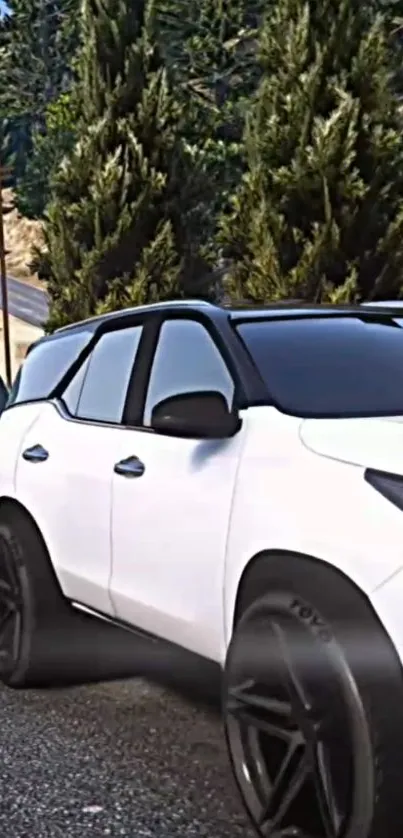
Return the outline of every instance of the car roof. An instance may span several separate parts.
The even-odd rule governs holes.
[[[225,313],[231,320],[262,318],[266,317],[271,318],[288,316],[292,317],[305,316],[319,316],[323,314],[343,315],[348,314],[357,314],[362,315],[363,307],[383,307],[388,314],[393,307],[400,308],[398,303],[375,303],[348,305],[312,304],[295,301],[288,301],[262,305],[232,305],[228,304],[220,305],[214,304],[207,301],[195,299],[196,300],[173,300],[118,310],[89,318],[85,320],[59,328],[53,335],[64,333],[83,328],[94,330],[101,324],[114,319],[129,318],[137,315],[170,311],[193,311],[208,312],[213,316]],[[403,301],[399,304],[403,307]]]
[[[205,310],[206,308],[217,308],[210,303],[202,300],[173,300],[122,309],[96,316],[60,328],[53,334],[59,334],[85,327],[94,330],[101,324],[116,319],[120,319],[126,317],[130,318],[136,315],[163,312],[166,310]]]
[[[288,301],[258,305],[241,304],[237,305],[226,303],[220,305],[198,299],[176,300],[161,302],[119,310],[96,316],[59,328],[52,334],[41,337],[34,345],[45,342],[56,340],[63,335],[84,331],[95,332],[102,324],[149,313],[179,312],[192,311],[202,313],[207,313],[214,319],[225,317],[236,322],[263,319],[275,319],[329,316],[351,316],[355,314],[362,317],[364,308],[366,316],[380,317],[383,313],[390,315],[395,309],[396,313],[401,313],[403,301],[368,303],[352,305],[309,304],[298,301]]]
[[[365,307],[382,307],[399,309],[403,308],[403,300],[390,300],[386,301],[373,301],[360,304]]]

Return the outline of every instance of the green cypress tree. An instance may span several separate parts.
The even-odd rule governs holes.
[[[199,160],[197,150],[184,141],[185,108],[179,105],[171,91],[167,73],[160,56],[156,40],[154,3],[129,0],[83,0],[81,52],[77,64],[78,79],[76,92],[79,112],[78,141],[72,152],[65,158],[52,184],[52,197],[45,219],[46,254],[39,257],[41,276],[47,278],[51,302],[50,329],[108,308],[203,292],[207,265],[202,255],[203,233],[200,216],[203,199],[203,161]]]
[[[7,4],[9,11],[2,24],[3,33],[0,41],[2,48],[0,71],[0,108],[6,109],[8,115],[26,116],[33,127],[43,127],[47,106],[65,89],[70,77],[69,62],[74,51],[77,37],[76,27],[78,0],[10,0]]]
[[[13,147],[16,153],[15,173],[19,186],[16,204],[24,214],[27,209],[32,215],[41,201],[41,193],[46,189],[52,152],[46,157],[42,148],[47,129],[48,109],[68,86],[72,75],[71,60],[77,46],[77,13],[80,0],[11,0],[7,3],[8,13],[0,21],[0,113],[10,119],[10,125]],[[53,135],[53,154],[58,155]],[[24,177],[28,163],[27,181]]]
[[[232,211],[222,219],[220,238],[226,256],[232,261],[227,282],[233,295],[255,301],[301,298],[311,301],[346,301],[399,295],[402,284],[403,256],[403,129],[400,99],[395,89],[397,69],[386,20],[372,5],[353,0],[280,0],[263,26],[260,42],[263,77],[254,105],[248,116],[244,135],[248,169],[232,200]]]
[[[206,220],[211,237],[216,231],[217,216],[225,205],[227,196],[238,182],[243,166],[242,140],[244,115],[250,96],[256,90],[260,73],[256,52],[257,33],[267,0],[184,0],[157,0],[158,17],[161,45],[167,62],[172,69],[179,96],[187,108],[187,136],[203,149],[210,187],[209,210]]]
[[[42,218],[50,198],[53,175],[57,170],[63,158],[74,146],[76,135],[76,103],[70,91],[66,91],[47,107],[45,118],[45,128],[34,130],[32,136],[32,149],[26,160],[23,175],[17,181],[15,192],[17,210],[24,216],[30,218]]]

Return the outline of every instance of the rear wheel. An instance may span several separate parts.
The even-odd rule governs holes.
[[[247,810],[260,835],[269,838],[393,838],[402,834],[403,822],[399,801],[403,763],[403,688],[400,662],[367,603],[353,587],[324,566],[308,560],[282,557],[268,562],[265,579],[267,592],[248,606],[237,624],[227,657],[224,694],[224,715],[227,741],[234,774]]]
[[[33,522],[16,507],[10,506],[0,512],[0,681],[13,687],[50,686],[85,683],[139,674],[139,661],[144,666],[144,644],[134,635],[88,614],[77,612],[64,597],[60,589],[44,544]]]

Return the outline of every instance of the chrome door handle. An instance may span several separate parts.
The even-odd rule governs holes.
[[[36,463],[43,462],[47,460],[49,456],[48,452],[42,445],[38,444],[25,450],[22,454],[23,459],[29,462]]]
[[[145,466],[136,456],[131,456],[127,458],[122,460],[115,464],[114,468],[114,472],[119,475],[129,478],[134,478],[139,477],[143,475],[145,471]]]

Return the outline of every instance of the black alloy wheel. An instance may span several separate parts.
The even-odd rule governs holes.
[[[15,689],[48,688],[127,678],[144,674],[149,654],[142,639],[135,634],[89,614],[74,609],[61,590],[48,552],[42,537],[33,520],[13,503],[2,503],[0,507],[0,682]]]
[[[23,627],[23,608],[22,583],[9,542],[0,535],[0,679],[6,679],[13,671],[19,658]]]
[[[313,613],[309,605],[288,594],[279,592],[250,606],[238,625],[228,654],[224,700],[224,715],[227,741],[234,774],[248,813],[262,838],[356,838],[370,834],[374,778],[371,756],[371,742],[361,698],[350,669],[342,652],[323,623],[318,619],[315,632],[308,617]]]

